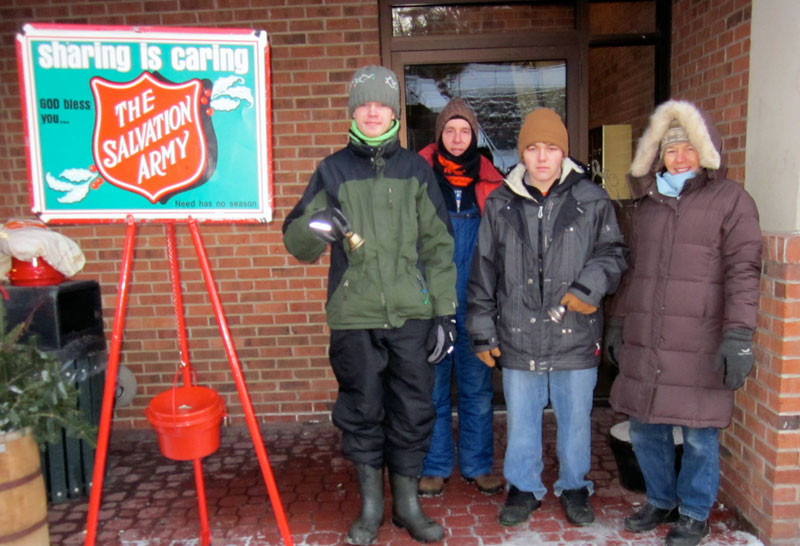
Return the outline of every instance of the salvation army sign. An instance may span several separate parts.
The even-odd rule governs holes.
[[[210,117],[200,111],[200,98],[205,96],[202,83],[195,79],[179,84],[170,84],[159,80],[148,72],[143,72],[135,81],[119,84],[95,77],[90,80],[96,111],[92,151],[97,169],[105,180],[119,187],[142,195],[154,203],[160,199],[205,181],[214,165],[208,161],[209,155],[216,157],[216,150],[210,152],[202,121],[210,122]]]
[[[26,25],[16,38],[28,145],[28,164],[33,211],[45,221],[121,221],[128,217],[158,220],[197,219],[201,221],[270,221],[272,203],[271,118],[268,72],[268,45],[265,33],[241,29],[199,29],[104,27],[73,25]]]

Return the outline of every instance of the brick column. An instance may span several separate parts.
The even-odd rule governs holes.
[[[737,395],[732,425],[722,433],[722,462],[720,500],[754,526],[753,532],[768,546],[797,544],[800,529],[800,233],[781,234],[765,232],[760,301],[756,342],[756,368]]]

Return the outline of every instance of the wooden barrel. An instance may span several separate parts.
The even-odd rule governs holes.
[[[0,434],[0,546],[49,546],[49,539],[47,520],[47,505],[45,485],[41,469],[39,448],[32,435],[27,430],[22,432],[15,431],[5,434]]]

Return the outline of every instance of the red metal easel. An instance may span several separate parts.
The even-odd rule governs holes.
[[[130,275],[132,269],[133,253],[136,225],[135,218],[128,216],[127,225],[108,364],[106,373],[86,530],[85,546],[94,546],[95,542],[112,413]],[[243,410],[276,519],[285,545],[293,546],[293,542],[271,468],[239,362],[196,220],[189,218],[188,225],[195,249],[218,325]],[[173,298],[178,332],[181,371],[185,385],[191,385],[191,373],[175,241],[174,221],[166,221],[165,228]],[[202,546],[210,545],[210,534],[201,462],[200,458],[192,460],[198,499],[198,512],[201,522]]]

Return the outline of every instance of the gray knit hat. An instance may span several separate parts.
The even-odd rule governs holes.
[[[396,117],[400,118],[400,96],[398,79],[394,72],[384,67],[376,65],[370,65],[357,70],[351,81],[349,91],[348,114],[351,118],[356,107],[369,102],[378,102],[392,109]]]

